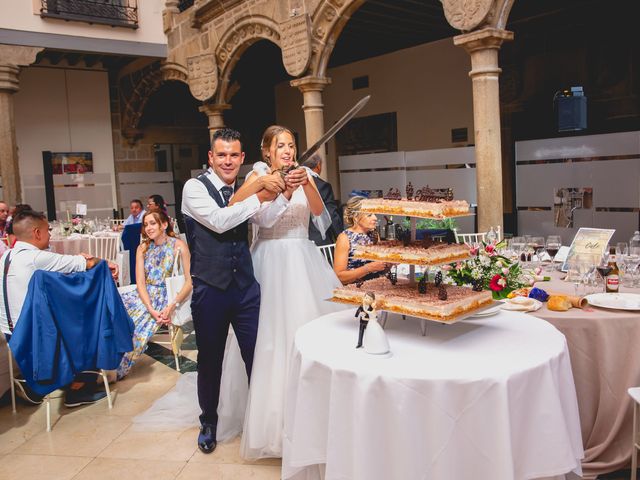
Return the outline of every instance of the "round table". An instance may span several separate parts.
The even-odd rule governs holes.
[[[425,337],[419,335],[419,323],[414,319],[403,320],[391,314],[385,328],[393,356],[384,360],[355,349],[358,327],[352,310],[324,316],[300,328],[296,335],[292,356],[285,409],[283,477],[289,479],[323,477],[328,480],[449,479],[478,478],[497,480],[541,478],[574,471],[580,474],[580,460],[583,454],[577,402],[565,337],[545,321],[518,312],[501,312],[495,316],[465,321],[450,325],[430,323]]]

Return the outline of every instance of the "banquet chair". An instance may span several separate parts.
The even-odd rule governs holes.
[[[17,413],[16,404],[16,385],[24,380],[16,379],[14,375],[13,362],[13,357],[9,345],[7,344],[8,359],[10,383],[12,410],[13,415]],[[86,370],[81,373],[94,373],[102,376],[108,403],[108,408],[110,411],[113,407],[113,402],[112,393],[109,384],[107,374],[105,370],[96,371],[90,370]],[[51,433],[51,408],[50,401],[52,397],[50,394],[44,396],[43,401],[45,403],[46,413],[46,431]]]
[[[333,266],[334,258],[333,260],[333,255],[335,247],[335,243],[329,245],[319,246],[317,247],[331,266]]]
[[[637,450],[640,449],[640,444],[639,433],[640,431],[638,423],[640,420],[640,387],[628,388],[628,393],[633,400],[633,426],[632,441],[631,474],[631,480],[636,480],[637,476]]]
[[[466,243],[472,245],[478,243],[484,242],[486,238],[486,235],[490,232],[468,233],[463,234],[458,232],[457,228],[454,228],[454,232],[455,238],[456,243]],[[497,226],[494,230],[497,236],[497,241],[502,240],[501,227]]]
[[[94,256],[103,259],[113,262],[116,262],[117,256],[120,246],[121,241],[119,236],[113,235],[107,236],[98,236],[100,237],[92,236],[89,240],[89,253]]]

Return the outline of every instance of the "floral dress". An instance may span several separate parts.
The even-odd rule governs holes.
[[[175,250],[176,238],[170,236],[161,246],[151,242],[144,255],[144,266],[146,287],[153,309],[161,312],[168,304],[165,278],[171,276],[175,257]],[[123,303],[135,326],[133,337],[134,350],[125,354],[117,370],[118,379],[127,375],[140,355],[146,350],[148,341],[156,332],[159,326],[142,302],[136,289],[132,291],[122,294]]]
[[[347,229],[343,231],[347,236],[349,243],[348,261],[347,268],[349,270],[355,269],[364,266],[372,261],[354,258],[355,245],[369,245],[373,243],[373,241],[369,234],[363,233],[358,233]],[[373,279],[385,274],[387,272],[371,272],[357,281],[363,281]]]

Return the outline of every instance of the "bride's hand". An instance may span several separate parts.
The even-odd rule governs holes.
[[[299,168],[290,171],[285,178],[285,182],[288,188],[294,189],[307,184],[308,182],[308,176],[307,171],[303,168]]]

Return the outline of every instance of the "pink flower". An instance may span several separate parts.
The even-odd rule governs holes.
[[[72,223],[73,225],[77,225],[81,223],[81,219],[77,217],[72,219]]]
[[[509,273],[509,269],[507,268],[502,268],[502,272],[504,276],[507,276]]]
[[[441,268],[440,269],[444,271],[450,271],[452,269],[451,265],[443,265],[439,267]]]
[[[540,275],[542,273],[542,269],[539,267],[538,267],[534,269],[534,273],[537,275]]]
[[[477,256],[479,252],[479,247],[477,246],[470,246],[470,250],[469,252],[471,256]]]
[[[498,274],[497,274],[492,277],[492,278],[488,287],[492,290],[496,292],[502,291],[505,287],[506,285],[506,281],[503,277]]]
[[[494,253],[495,247],[493,244],[490,244],[485,246],[485,251],[490,254]]]
[[[457,262],[456,265],[456,270],[461,271],[463,268],[463,263],[461,262]]]

